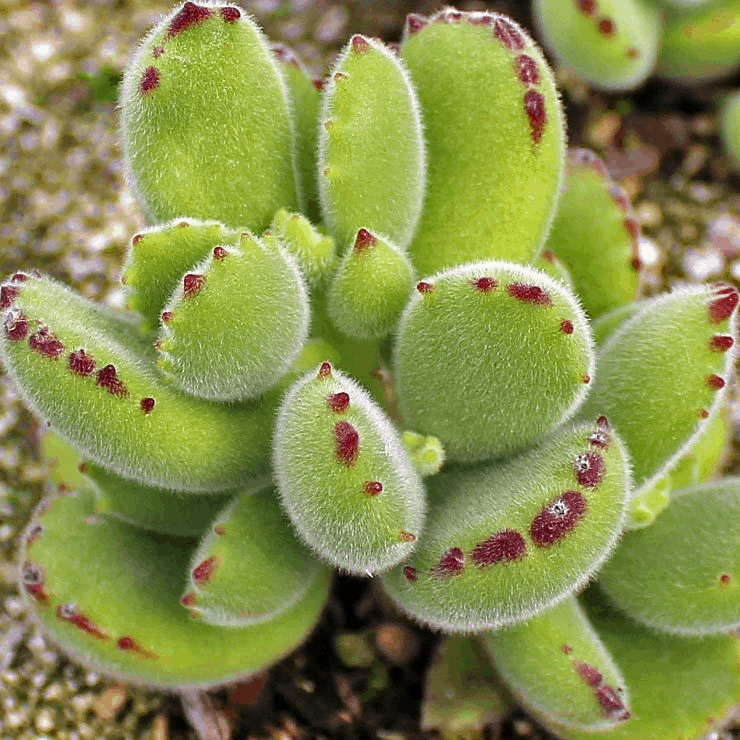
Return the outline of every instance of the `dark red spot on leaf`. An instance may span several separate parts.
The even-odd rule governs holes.
[[[543,259],[549,263],[553,264],[554,263],[556,258],[552,251],[548,250],[544,250],[541,254],[542,259]]]
[[[154,46],[152,53],[153,57],[156,59],[160,58],[164,52],[164,47],[160,45],[159,45],[155,47]]]
[[[726,573],[722,573],[720,577],[720,583],[724,585],[728,585],[731,581],[732,580],[730,575]]]
[[[415,542],[417,538],[414,534],[405,530],[399,530],[398,537],[399,541],[404,542],[410,543],[411,542]]]
[[[479,291],[485,293],[489,293],[496,289],[498,284],[496,280],[490,277],[482,277],[472,282],[474,288]]]
[[[544,96],[536,90],[528,90],[524,97],[524,108],[529,120],[531,134],[534,144],[538,144],[541,139],[548,121],[545,100]]]
[[[5,285],[0,288],[0,308],[10,308],[20,293],[20,287],[9,285]]]
[[[225,7],[220,9],[220,13],[224,21],[228,23],[234,23],[241,17],[241,13],[238,8],[232,7]]]
[[[587,373],[583,373],[581,379],[583,384],[589,384],[591,381],[591,376]]]
[[[338,72],[334,73],[333,78],[337,82],[348,78],[348,74],[341,72]]]
[[[317,376],[318,379],[325,379],[331,377],[332,373],[332,368],[330,362],[323,362],[320,367]]]
[[[632,60],[637,59],[640,55],[640,53],[638,49],[634,47],[631,47],[631,48],[627,50],[626,55],[628,59]]]
[[[350,403],[350,396],[345,392],[337,392],[339,393],[330,394],[327,398],[327,404],[332,411],[336,413],[342,413],[346,411]]]
[[[591,16],[596,12],[597,8],[597,4],[596,0],[577,0],[577,4],[580,10],[584,15]]]
[[[95,371],[96,365],[92,357],[83,349],[71,353],[68,358],[68,366],[71,371],[77,375],[86,376],[90,375]]]
[[[639,272],[642,268],[642,261],[637,257],[635,257],[630,260],[630,265],[635,272]]]
[[[588,503],[578,491],[565,491],[562,495],[552,500],[546,504],[532,522],[530,528],[530,536],[535,545],[539,547],[547,547],[557,543],[573,530],[585,513]]]
[[[572,322],[566,319],[562,319],[560,323],[560,331],[565,334],[569,335],[573,333],[574,328]]]
[[[20,341],[24,340],[28,333],[29,329],[28,323],[26,315],[22,310],[12,309],[7,314],[4,320],[4,331],[6,336],[9,341]]]
[[[375,246],[378,242],[377,238],[370,233],[367,229],[362,228],[358,230],[354,244],[354,253],[361,253]]]
[[[13,274],[10,281],[22,283],[27,281],[28,280],[28,276],[26,274],[18,272],[18,273]]]
[[[709,418],[710,414],[708,410],[703,408],[697,410],[697,414],[699,418],[704,419],[705,419]]]
[[[433,285],[427,282],[421,282],[417,283],[416,288],[419,293],[423,295],[432,293],[434,289]]]
[[[355,463],[357,459],[359,451],[359,435],[355,428],[347,421],[341,421],[336,424],[334,429],[335,443],[335,450],[338,460],[347,467],[352,467]]]
[[[168,31],[168,36],[172,37],[184,31],[190,27],[207,19],[212,16],[212,10],[207,7],[198,6],[192,2],[186,2],[178,14],[171,21]]]
[[[572,653],[573,652],[573,648],[569,645],[565,644],[563,644],[560,649],[563,654],[568,655]]]
[[[538,286],[534,285],[529,285],[515,282],[510,284],[507,288],[507,292],[511,297],[524,303],[548,307],[553,305],[551,297],[547,292]]]
[[[609,18],[603,18],[598,22],[598,27],[599,33],[603,36],[607,38],[611,38],[615,33],[616,29],[613,20]]]
[[[528,85],[537,85],[540,81],[540,74],[535,60],[528,55],[522,54],[517,58],[515,66],[517,75],[521,82]]]
[[[591,687],[597,687],[601,685],[603,681],[603,675],[594,667],[579,661],[574,662],[574,666],[582,679]]]
[[[640,228],[638,224],[635,220],[631,219],[625,219],[623,223],[625,229],[628,233],[632,241],[636,241],[639,237],[640,232]]]
[[[717,324],[729,319],[732,314],[735,310],[740,300],[740,295],[735,287],[727,285],[720,286],[713,294],[714,298],[708,305],[709,319],[711,323]]]
[[[705,383],[710,389],[717,390],[724,388],[725,384],[725,380],[719,376],[715,374],[710,374],[705,379]]]
[[[184,297],[188,299],[192,298],[198,294],[202,289],[205,283],[205,275],[190,273],[185,275],[183,280],[184,292]]]
[[[504,562],[517,560],[526,554],[526,543],[520,532],[513,530],[503,530],[492,535],[484,541],[474,546],[472,553],[472,559],[479,567]]]
[[[573,466],[574,474],[579,484],[585,487],[595,488],[600,484],[603,478],[604,470],[604,461],[602,456],[595,452],[590,452],[577,455],[574,461]]]
[[[714,335],[711,339],[709,343],[710,350],[717,352],[727,352],[734,344],[734,338],[730,336]]]
[[[218,525],[214,526],[214,533],[218,536],[224,536],[226,533],[226,527],[223,525]]]
[[[416,14],[408,14],[406,18],[405,27],[405,32],[406,36],[410,36],[424,29],[429,23],[429,19],[423,16]]]
[[[369,496],[376,496],[383,491],[383,486],[381,482],[375,481],[368,481],[364,483],[363,489],[364,493]]]
[[[417,569],[410,566],[404,566],[402,570],[404,576],[409,582],[414,583],[417,581]]]
[[[125,385],[117,375],[117,371],[114,365],[108,364],[97,373],[96,380],[97,385],[106,389],[112,395],[119,397],[127,397],[129,393]]]
[[[133,237],[132,242],[132,244],[135,245],[139,243],[143,238],[143,234],[137,234]]]
[[[227,255],[227,251],[223,246],[218,246],[213,249],[213,258],[217,261],[222,261]]]
[[[524,49],[525,44],[523,36],[517,28],[509,21],[500,17],[494,21],[493,32],[495,37],[509,49],[513,51],[520,51]]]
[[[142,398],[140,402],[140,407],[141,411],[145,414],[149,414],[154,409],[155,405],[155,401],[152,397]]]
[[[464,570],[465,564],[465,558],[462,549],[458,547],[454,547],[445,551],[436,565],[432,568],[432,576],[439,578],[444,578],[460,574]]]
[[[149,94],[159,86],[160,82],[160,71],[155,67],[150,65],[144,72],[141,78],[139,88],[143,96]]]
[[[312,81],[315,88],[319,91],[323,91],[325,85],[325,81],[322,79],[315,79]]]
[[[493,18],[489,13],[484,13],[479,15],[473,15],[469,16],[468,21],[473,25],[491,26],[493,23]]]
[[[167,311],[162,313],[161,318],[162,322],[165,324],[169,323],[172,320],[174,313],[169,311]]]
[[[210,581],[219,562],[218,556],[211,556],[202,562],[192,570],[192,577],[195,582],[196,583],[201,586],[205,585]]]
[[[607,716],[616,719],[625,720],[629,718],[630,714],[618,693],[615,689],[608,685],[603,685],[596,692],[596,698]]]
[[[35,351],[52,359],[58,359],[62,354],[64,350],[64,346],[61,341],[56,338],[48,327],[43,327],[29,337],[29,346]]]

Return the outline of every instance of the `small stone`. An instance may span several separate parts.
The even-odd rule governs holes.
[[[34,723],[37,730],[41,732],[51,732],[56,726],[56,721],[53,713],[49,708],[44,707],[37,712]]]
[[[102,695],[98,697],[92,705],[92,709],[99,718],[106,721],[111,721],[121,712],[128,699],[128,690],[126,686],[122,684],[114,684],[104,691]]]
[[[657,228],[663,223],[663,214],[658,205],[649,201],[643,201],[636,210],[636,214],[641,226],[645,228]]]

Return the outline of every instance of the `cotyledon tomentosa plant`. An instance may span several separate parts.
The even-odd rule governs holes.
[[[185,2],[152,30],[130,62],[123,81],[121,127],[130,182],[151,225],[133,237],[123,273],[129,310],[115,313],[36,273],[16,272],[1,288],[3,363],[32,409],[56,431],[46,443],[81,459],[81,472],[43,502],[25,536],[21,567],[24,598],[54,639],[76,658],[127,680],[168,687],[209,686],[258,672],[303,641],[322,611],[332,566],[357,575],[379,574],[385,591],[409,616],[431,627],[478,636],[450,642],[451,656],[486,650],[500,679],[531,712],[564,738],[599,730],[620,737],[695,737],[740,696],[737,641],[723,633],[740,623],[740,542],[733,522],[740,503],[740,481],[702,482],[715,469],[726,435],[722,409],[733,366],[738,291],[730,285],[688,286],[639,302],[638,229],[626,195],[592,153],[566,150],[562,110],[548,64],[524,30],[500,14],[446,9],[429,18],[409,16],[399,54],[372,38],[353,35],[326,80],[313,82],[289,49],[272,49],[252,20],[238,6]],[[678,687],[712,673],[712,685],[691,693]]]

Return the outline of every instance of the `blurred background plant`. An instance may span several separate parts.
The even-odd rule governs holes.
[[[524,714],[487,699],[486,685],[458,674],[457,700],[433,716],[425,707],[422,676],[438,640],[401,620],[389,606],[375,599],[368,582],[340,577],[329,609],[311,642],[262,678],[209,694],[191,693],[183,705],[171,697],[110,682],[63,659],[28,621],[17,593],[17,540],[49,476],[47,464],[38,457],[38,429],[5,377],[0,377],[0,738],[29,740],[98,738],[377,737],[395,740],[419,735],[419,715],[425,727],[438,727],[450,737],[466,731],[475,737],[486,722],[488,737],[547,737]],[[47,273],[79,288],[86,296],[121,306],[124,300],[116,279],[129,237],[144,225],[144,219],[123,181],[116,112],[117,88],[127,57],[149,27],[173,4],[167,0],[5,0],[0,9],[0,269],[3,276],[32,261]],[[719,82],[678,84],[652,78],[633,93],[601,93],[564,66],[558,73],[568,112],[570,144],[595,149],[633,200],[643,232],[639,257],[645,266],[645,292],[651,294],[678,281],[740,280],[740,208],[738,75],[730,69]],[[243,6],[255,14],[271,38],[293,46],[316,75],[323,73],[350,31],[398,41],[406,13],[435,11],[440,3],[355,0],[338,4],[326,0],[256,0]],[[530,29],[534,28],[528,1],[459,2],[460,9],[504,11]],[[735,432],[727,469],[738,473],[740,403],[734,383],[729,413]],[[724,735],[740,737],[731,725]],[[473,666],[477,656],[463,656]]]

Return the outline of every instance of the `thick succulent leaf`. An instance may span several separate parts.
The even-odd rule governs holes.
[[[600,414],[605,414],[628,446],[633,466],[637,496],[641,489],[647,489],[671,468],[696,440],[722,406],[733,363],[738,291],[729,285],[710,286],[688,286],[654,299],[610,336],[598,352],[596,377],[590,394],[581,410],[585,418]]]
[[[287,87],[280,67],[260,29],[244,11],[232,5],[201,5],[186,1],[151,30],[127,67],[122,84],[121,103],[121,125],[125,160],[131,184],[151,223],[187,215],[203,219],[215,219],[233,227],[260,230],[266,228],[279,207],[295,208],[297,202],[293,123]]]
[[[317,222],[321,219],[317,172],[318,142],[318,131],[320,111],[320,91],[323,87],[323,81],[311,79],[305,67],[292,48],[280,44],[272,44],[272,49],[281,65],[289,93],[294,118],[296,142],[296,156],[299,183],[306,214],[311,220]]]
[[[276,384],[299,354],[308,335],[310,312],[307,290],[295,260],[281,248],[267,246],[248,232],[243,232],[238,247],[215,247],[210,255],[183,277],[162,313],[162,327],[157,345],[159,367],[182,391],[201,398],[222,401],[238,401],[256,397]]]
[[[421,711],[421,729],[425,731],[436,730],[443,740],[473,740],[479,738],[484,725],[498,723],[508,711],[511,703],[491,666],[487,654],[477,638],[464,636],[445,635],[438,646],[427,673]]]
[[[377,236],[364,228],[357,231],[353,248],[347,251],[334,276],[329,290],[327,307],[332,321],[339,330],[351,337],[362,339],[381,339],[393,331],[413,289],[414,273],[412,265],[404,252],[384,238]]]
[[[480,638],[492,658],[495,669],[516,698],[538,719],[553,721],[568,727],[595,732],[607,732],[630,718],[628,688],[612,656],[601,641],[575,597],[571,597],[526,622],[495,632],[487,632]]]
[[[334,240],[317,229],[303,215],[282,209],[275,214],[272,225],[272,232],[279,242],[296,260],[305,280],[309,286],[314,287],[321,285],[328,277],[336,265],[336,252]],[[264,238],[266,242],[270,242],[270,235],[266,234]]]
[[[191,559],[187,591],[180,600],[195,615],[210,624],[229,627],[240,627],[269,621],[292,607],[303,598],[319,577],[325,575],[326,568],[297,540],[290,524],[281,510],[275,489],[270,486],[258,491],[239,494],[216,516]]]
[[[134,324],[80,296],[55,281],[21,274],[2,287],[3,331],[0,337],[1,358],[23,397],[36,412],[88,458],[119,475],[152,486],[185,491],[217,491],[237,487],[264,473],[268,464],[271,429],[276,399],[272,398],[246,405],[220,405],[180,394],[157,372],[153,348],[143,343]]]
[[[546,249],[542,251],[536,259],[531,263],[533,267],[544,272],[554,279],[559,281],[571,292],[575,291],[572,277],[564,263],[552,252]]]
[[[590,327],[575,297],[559,282],[532,268],[501,262],[484,262],[453,268],[420,282],[400,321],[394,359],[399,408],[404,424],[423,434],[438,436],[450,460],[468,462],[489,459],[528,445],[573,415],[585,398],[595,366]]]
[[[740,625],[740,530],[740,478],[727,478],[719,482],[699,485],[672,492],[671,504],[650,527],[626,533],[618,548],[599,574],[599,585],[616,605],[634,619],[658,630],[680,634],[700,634],[726,632]]]
[[[57,489],[61,492],[74,490],[83,485],[86,480],[85,475],[81,472],[80,467],[83,461],[82,457],[73,446],[49,428],[41,429],[38,445],[42,461],[49,470],[49,475],[46,481],[47,488],[51,490]]]
[[[645,307],[651,303],[647,300],[635,301],[618,307],[596,318],[591,324],[595,342],[599,346],[603,345],[612,334],[629,319],[635,315]]]
[[[184,575],[196,544],[195,540],[155,535],[105,517],[95,516],[95,494],[89,486],[72,496],[60,496],[43,502],[26,536],[21,568],[22,590],[30,610],[63,649],[83,664],[128,682],[164,687],[211,686],[256,673],[295,648],[309,634],[325,602],[329,578],[327,573],[317,579],[303,599],[278,618],[265,624],[238,629],[220,629],[191,618],[179,602]]]
[[[345,47],[334,66],[324,90],[319,135],[319,188],[324,219],[340,250],[344,251],[352,244],[358,229],[363,227],[384,235],[403,248],[409,243],[419,218],[425,188],[425,153],[418,103],[404,66],[388,47],[378,40],[355,35]]]
[[[194,265],[202,261],[217,246],[234,245],[238,243],[240,231],[228,229],[218,222],[208,222],[191,219],[177,219],[166,223],[145,229],[134,236],[129,247],[121,278],[127,293],[126,308],[139,314],[142,320],[141,329],[144,334],[159,329],[160,315],[182,276]]]
[[[95,513],[123,521],[131,525],[162,534],[185,537],[200,537],[209,523],[233,498],[235,492],[201,495],[188,495],[143,485],[123,478],[92,463],[84,462],[81,467],[85,476],[94,483],[96,500]]]
[[[701,7],[690,13],[683,13],[669,20],[662,33],[660,53],[658,59],[657,72],[663,77],[682,83],[693,84],[711,81],[731,75],[740,65],[740,0],[724,0],[720,3],[713,3],[706,7]]]
[[[409,249],[413,263],[421,275],[463,263],[485,259],[505,259],[524,263],[536,256],[547,233],[558,200],[562,176],[565,141],[563,113],[552,75],[543,55],[523,29],[505,16],[493,13],[464,13],[449,9],[428,19],[409,15],[401,51],[421,104],[428,159],[427,187],[421,221]]]
[[[503,463],[446,471],[427,480],[430,508],[425,527],[415,551],[382,579],[391,596],[407,614],[434,627],[456,632],[490,630],[522,621],[561,601],[585,584],[613,549],[623,525],[625,503],[631,480],[622,443],[610,431],[602,418],[595,426],[581,426],[562,432],[538,447]]]
[[[632,212],[629,198],[625,191],[611,179],[604,164],[588,149],[569,150],[566,168],[565,185],[545,248],[552,252],[564,262],[573,280],[575,293],[579,296],[588,314],[593,318],[634,300],[637,291],[639,262],[637,255],[639,226]]]
[[[733,710],[740,694],[740,672],[737,667],[740,660],[740,644],[736,637],[727,635],[698,638],[680,638],[658,633],[629,621],[603,604],[596,589],[590,589],[586,594],[587,615],[608,650],[615,656],[629,688],[632,719],[603,736],[616,740],[658,740],[667,739],[698,740],[711,734]],[[546,726],[563,740],[593,740],[598,735],[568,728],[545,721]]]
[[[653,70],[657,57],[661,26],[660,10],[650,0],[576,0],[535,0],[534,18],[547,48],[566,65],[575,69],[578,74],[597,87],[608,90],[627,90],[636,88],[646,80]]]
[[[424,521],[425,505],[423,485],[393,426],[363,389],[328,363],[324,363],[296,383],[286,395],[279,412],[274,437],[274,470],[283,505],[302,539],[323,559],[352,573],[365,574],[385,570],[400,561],[412,551]]]

